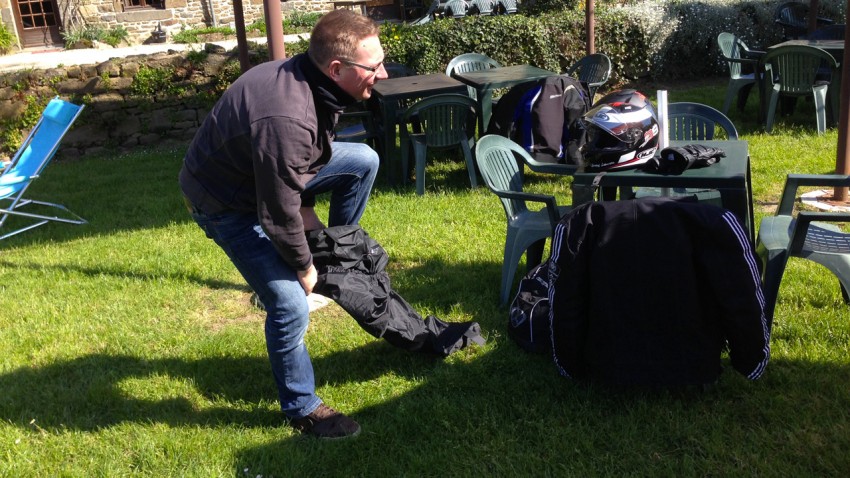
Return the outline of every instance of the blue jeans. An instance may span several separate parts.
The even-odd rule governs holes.
[[[311,360],[303,339],[309,322],[309,309],[304,290],[298,281],[296,271],[283,261],[261,227],[256,212],[230,212],[206,214],[193,207],[192,216],[205,233],[221,247],[262,302],[266,311],[265,334],[268,354],[277,388],[282,411],[291,418],[300,418],[313,412],[322,402],[315,392],[315,381]],[[378,155],[364,143],[333,143],[333,155],[330,161],[306,186],[301,198],[331,192],[328,226],[356,224],[363,213],[378,170]]]

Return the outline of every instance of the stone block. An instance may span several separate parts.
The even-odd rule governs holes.
[[[59,82],[56,86],[57,90],[62,94],[75,95],[82,95],[91,94],[95,91],[95,87],[99,79],[97,78],[84,79],[86,80],[76,79],[70,79]]]
[[[138,62],[132,61],[122,63],[121,68],[121,76],[124,77],[132,78],[138,73],[140,65]]]
[[[66,67],[66,73],[68,78],[79,79],[81,76],[81,67],[78,65],[73,65]]]
[[[96,66],[97,76],[101,77],[105,75],[111,77],[118,77],[120,74],[120,66],[116,61],[109,60]]]
[[[105,93],[92,97],[90,108],[94,111],[100,113],[121,110],[124,104],[124,97],[118,93],[112,92],[110,93]]]
[[[153,133],[138,135],[137,139],[138,145],[157,145],[162,142],[163,138],[161,134]]]
[[[79,68],[81,68],[81,78],[93,78],[98,76],[97,68],[96,65],[83,65]]]
[[[4,101],[0,101],[0,118],[17,118],[23,113],[26,108],[26,103],[22,102]]]

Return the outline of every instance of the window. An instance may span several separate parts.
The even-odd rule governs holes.
[[[165,8],[165,0],[123,0],[125,10],[150,8],[163,9]]]

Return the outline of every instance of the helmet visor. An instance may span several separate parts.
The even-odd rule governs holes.
[[[644,133],[650,126],[652,122],[652,112],[645,107],[636,108],[630,105],[622,103],[618,105],[602,104],[591,109],[584,117],[585,121],[596,126],[627,145],[638,145],[644,142]]]

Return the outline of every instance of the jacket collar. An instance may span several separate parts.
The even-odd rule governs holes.
[[[313,62],[305,52],[298,55],[294,58],[298,63],[313,93],[316,102],[321,104],[333,111],[341,111],[357,101],[346,92],[335,82],[321,71]]]

